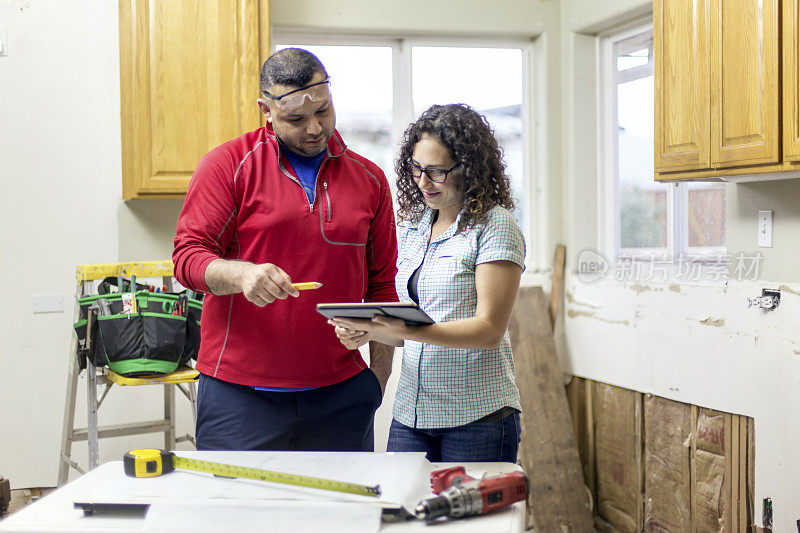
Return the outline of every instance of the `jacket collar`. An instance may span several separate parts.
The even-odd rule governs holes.
[[[347,147],[339,132],[335,129],[333,134],[329,140],[326,149],[327,157],[339,157],[345,153]],[[270,122],[266,122],[264,129],[265,137],[275,145],[280,155],[281,149],[280,144]]]

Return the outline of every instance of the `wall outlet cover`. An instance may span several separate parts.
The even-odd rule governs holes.
[[[32,295],[32,311],[34,314],[39,313],[45,313],[64,312],[64,299],[63,294],[51,294],[49,295]]]

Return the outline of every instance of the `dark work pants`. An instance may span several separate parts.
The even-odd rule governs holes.
[[[328,386],[305,391],[291,392],[258,391],[249,386],[234,384],[201,374],[197,402],[198,414],[196,430],[197,450],[292,450],[315,451],[374,451],[373,415],[381,402],[380,384],[372,371],[367,368],[348,380]]]

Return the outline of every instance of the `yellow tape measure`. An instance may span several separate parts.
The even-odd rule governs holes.
[[[154,477],[169,473],[177,469],[190,470],[210,473],[221,477],[250,479],[360,495],[378,498],[381,494],[380,485],[370,486],[306,476],[271,471],[222,463],[179,457],[172,452],[154,449],[138,449],[126,453],[123,459],[123,463],[125,474],[132,477]]]

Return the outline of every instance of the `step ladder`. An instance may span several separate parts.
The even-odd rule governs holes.
[[[82,428],[74,428],[75,407],[80,370],[78,360],[78,336],[73,332],[70,350],[70,359],[60,453],[57,485],[61,487],[67,482],[70,466],[82,474],[86,472],[71,458],[72,444],[79,441],[88,441],[88,471],[99,466],[99,439],[129,435],[164,432],[164,449],[173,450],[178,442],[190,441],[194,445],[194,436],[187,434],[179,437],[175,436],[175,389],[179,389],[190,402],[193,417],[196,425],[196,382],[200,373],[191,368],[183,367],[172,373],[147,377],[128,378],[105,368],[96,368],[89,359],[85,370],[87,386],[87,426]],[[113,385],[124,386],[163,385],[164,394],[164,418],[159,420],[103,426],[98,426],[98,409]],[[78,299],[91,293],[95,281],[111,276],[146,278],[161,277],[168,290],[172,291],[173,267],[172,261],[153,261],[109,264],[78,265],[76,271],[78,286],[75,299],[75,322],[79,317]],[[104,387],[102,394],[98,396],[98,387]]]

